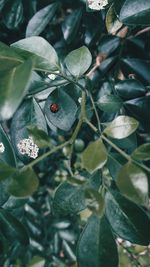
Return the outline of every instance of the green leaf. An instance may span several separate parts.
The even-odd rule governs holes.
[[[23,19],[23,6],[22,1],[18,0],[13,0],[11,1],[7,1],[5,6],[3,10],[3,21],[7,28],[11,30],[16,29],[18,28]]]
[[[101,139],[99,139],[95,141],[90,143],[87,147],[82,154],[82,166],[91,173],[92,173],[98,169],[102,168],[105,164],[107,161],[107,152],[105,147]]]
[[[47,147],[51,146],[50,139],[46,132],[40,129],[36,126],[29,126],[27,127],[30,137],[31,135],[34,141],[40,148]]]
[[[39,256],[34,256],[27,266],[28,267],[44,267],[45,265],[45,259]]]
[[[4,150],[5,149],[3,153],[0,153],[0,162],[5,162],[14,167],[16,166],[16,158],[11,144],[9,139],[6,134],[2,126],[0,124],[0,144],[1,142],[4,146]]]
[[[121,0],[119,1],[115,1],[114,3],[115,9],[119,17],[119,20],[128,25],[150,25],[150,19],[149,21],[150,13],[150,2],[146,0],[138,1],[140,0]]]
[[[122,115],[123,116],[119,116],[116,118],[105,128],[104,133],[113,138],[120,139],[126,138],[134,132],[135,132],[139,125],[138,121],[131,117],[126,116]]]
[[[133,159],[138,160],[145,161],[150,160],[150,143],[146,143],[148,144],[144,144],[138,147],[132,154],[133,155],[131,155]]]
[[[61,184],[56,191],[54,198],[54,203],[53,203],[55,210],[57,210],[59,213],[63,213],[67,214],[72,213],[77,213],[82,210],[86,208],[85,198],[84,194],[84,190],[82,186],[75,186],[69,183],[65,182]]]
[[[0,163],[0,181],[5,180],[7,178],[11,177],[16,171],[16,169],[12,167],[5,163],[1,162]]]
[[[14,47],[17,53],[21,55],[24,59],[31,57],[34,61],[34,68],[38,70],[49,71],[53,71],[58,69],[58,63],[59,65],[58,58],[58,57],[55,50],[46,40],[41,37],[37,36],[32,36],[34,37],[29,37],[25,39],[20,40],[17,42],[12,44],[12,47]]]
[[[82,16],[82,9],[78,9],[74,11],[71,14],[66,17],[62,24],[62,28],[63,36],[66,41],[68,44],[72,43],[75,39],[75,38],[77,35],[79,28]]]
[[[92,62],[92,57],[90,52],[87,47],[83,46],[82,47],[73,51],[68,54],[65,60],[66,65],[70,73],[74,76],[79,77],[85,73],[89,68]]]
[[[126,66],[128,72],[131,73],[135,73],[138,79],[139,79],[143,82],[146,83],[150,83],[150,78],[149,74],[150,70],[150,66],[149,61],[137,58],[133,58],[129,57],[130,58],[125,58],[121,59],[122,65],[125,69]]]
[[[117,16],[114,10],[114,5],[111,5],[107,13],[106,18],[106,26],[108,33],[113,34],[114,34],[122,27],[122,23],[118,20]]]
[[[29,239],[28,234],[25,228],[22,223],[18,220],[12,215],[7,211],[1,208],[0,209],[0,227],[1,231],[5,238],[9,240],[10,242],[14,242],[16,240],[23,244],[24,245],[28,245],[29,243]]]
[[[127,164],[122,167],[118,175],[117,180],[117,185],[123,195],[124,195],[134,202],[140,205],[144,205],[147,206],[148,202],[148,179],[146,173],[140,168],[134,164],[130,162],[127,163]]]
[[[105,200],[106,214],[109,221],[113,230],[116,234],[122,238],[131,242],[134,243],[146,246],[149,244],[150,236],[150,232],[149,227],[150,221],[148,216],[145,211],[136,204],[127,199],[123,196],[117,191],[115,190],[110,190],[112,191],[106,193]]]
[[[32,17],[27,26],[26,33],[26,37],[34,36],[38,36],[45,28],[47,25],[53,18],[56,12],[58,7],[58,3],[53,3],[49,5],[40,10]]]
[[[37,189],[39,184],[38,179],[34,171],[30,168],[25,168],[15,173],[12,178],[9,182],[7,187],[7,191],[12,195],[16,197],[28,197],[34,193]]]
[[[21,57],[14,51],[14,49],[8,46],[1,42],[0,43],[0,64],[1,68],[0,71],[7,71],[13,68],[18,66],[19,64],[23,63],[23,61]]]
[[[105,95],[99,99],[97,104],[99,108],[103,111],[108,112],[115,112],[119,111],[122,106],[123,102],[122,101],[118,96],[112,95]]]
[[[124,104],[125,108],[134,115],[134,116],[144,127],[149,133],[150,129],[150,116],[149,118],[148,114],[150,103],[150,96],[146,96],[144,97],[136,98],[131,100],[125,101]]]
[[[0,73],[0,84],[1,88],[0,95],[0,119],[2,120],[6,120],[10,119],[20,104],[25,95],[27,91],[32,69],[32,64],[31,60],[27,60],[22,64],[16,67],[5,73]]]
[[[77,250],[77,257],[78,267],[97,267],[101,266],[110,267],[117,267],[118,265],[118,257],[117,248],[114,237],[111,231],[110,225],[105,217],[99,218],[98,216],[94,215],[89,219],[89,220],[82,233],[79,240]]]
[[[124,99],[128,100],[143,96],[145,95],[146,91],[145,87],[137,80],[133,79],[129,79],[121,81],[120,81],[115,84],[115,89],[121,98],[122,97]]]
[[[19,159],[25,163],[29,163],[31,159],[26,155],[22,155],[19,151],[17,146],[20,141],[24,139],[29,138],[29,134],[27,129],[28,125],[34,127],[35,126],[47,133],[47,127],[45,118],[41,109],[39,105],[34,98],[30,98],[30,99],[25,100],[19,108],[13,117],[11,127],[11,131],[12,143],[15,150],[15,152]]]
[[[69,131],[71,128],[74,122],[75,122],[77,110],[77,106],[74,100],[64,91],[65,87],[64,88],[56,89],[50,94],[46,101],[45,106],[45,113],[49,121],[56,127],[60,129],[65,131]],[[58,106],[58,111],[56,112],[52,112],[50,108],[53,103],[57,104]]]

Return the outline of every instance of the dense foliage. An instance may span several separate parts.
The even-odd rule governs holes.
[[[148,254],[150,237],[149,194],[150,160],[150,118],[149,114],[150,98],[150,26],[150,0],[113,0],[105,1],[104,8],[100,10],[95,10],[90,8],[91,1],[78,0],[74,1],[66,0],[0,0],[0,163],[0,267],[99,267],[149,266]]]

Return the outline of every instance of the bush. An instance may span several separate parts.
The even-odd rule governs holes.
[[[145,0],[95,1],[44,0],[40,1],[32,0],[0,0],[0,24],[1,28],[0,39],[0,194],[0,266],[9,267],[76,267],[101,267],[150,266],[147,252],[150,239],[150,231],[148,202],[149,198],[150,150],[150,119],[149,115],[150,95],[150,78],[149,74],[150,68],[150,33],[150,2]]]

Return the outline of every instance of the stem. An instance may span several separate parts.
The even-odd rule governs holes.
[[[94,110],[97,121],[98,127],[99,132],[101,133],[101,126],[99,117],[95,104],[92,96],[90,92],[89,95],[89,96]]]
[[[66,142],[55,147],[51,150],[45,153],[33,161],[27,165],[25,166],[29,167],[32,167],[38,163],[42,160],[54,153],[66,146],[70,143],[70,139],[69,141],[66,141]]]
[[[117,146],[105,136],[102,134],[101,138],[104,140],[110,145],[117,151],[125,158],[128,160],[130,160],[130,156],[127,154]]]

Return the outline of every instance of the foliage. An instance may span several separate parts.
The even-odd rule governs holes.
[[[150,44],[150,2],[145,0],[112,0],[100,11],[91,10],[88,6],[88,1],[50,0],[0,0],[0,24],[1,28],[0,37],[0,81],[0,265],[6,267],[85,267],[149,266],[147,252],[150,239],[149,200],[150,154],[150,119],[149,115],[150,95],[150,52],[149,48]]]

